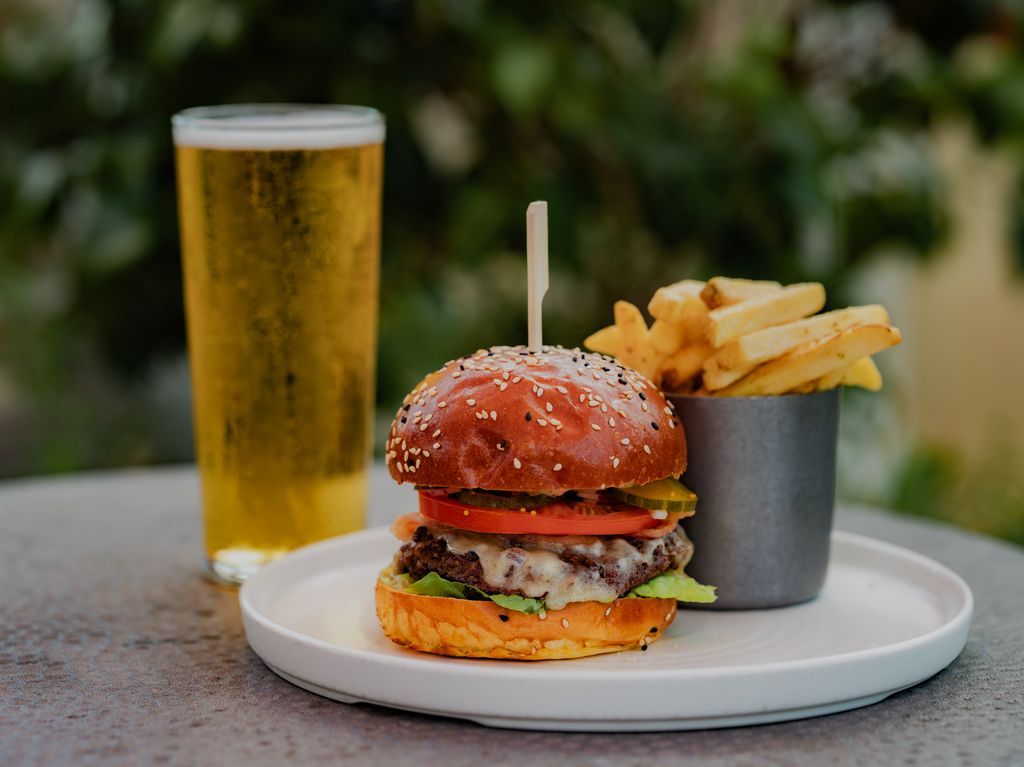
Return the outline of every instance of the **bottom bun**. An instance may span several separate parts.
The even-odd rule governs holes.
[[[619,599],[612,603],[590,602],[571,603],[561,610],[531,615],[503,608],[493,602],[418,595],[396,590],[378,579],[375,591],[376,613],[384,633],[395,643],[419,651],[450,656],[524,660],[566,659],[641,648],[660,638],[676,615],[676,601],[671,599],[633,598]]]

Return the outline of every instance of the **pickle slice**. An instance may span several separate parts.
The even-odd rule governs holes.
[[[621,488],[613,488],[609,491],[619,499],[629,504],[650,510],[663,510],[671,513],[695,511],[697,496],[676,479],[667,478],[643,485]]]
[[[538,494],[516,493],[501,494],[470,490],[466,490],[450,495],[453,499],[467,505],[490,509],[533,509],[553,503],[558,499],[554,496]]]

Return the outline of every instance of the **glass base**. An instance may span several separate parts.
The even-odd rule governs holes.
[[[247,549],[225,549],[219,551],[212,557],[207,557],[205,561],[204,574],[210,580],[220,585],[239,586],[270,562],[286,553],[284,550],[274,551]]]

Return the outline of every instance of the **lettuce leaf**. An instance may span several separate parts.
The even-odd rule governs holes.
[[[671,571],[655,577],[645,583],[638,585],[624,596],[629,597],[668,598],[680,601],[698,603],[713,603],[717,598],[715,594],[716,587],[700,584],[694,579],[678,571]]]
[[[413,594],[476,600],[489,599],[500,606],[510,610],[531,614],[545,612],[545,604],[542,599],[538,599],[512,595],[496,594],[488,594],[470,585],[447,580],[440,576],[435,572],[431,572],[422,578],[405,586],[404,590]]]
[[[420,595],[475,600],[490,600],[503,608],[528,614],[536,614],[546,611],[545,600],[512,595],[489,594],[471,585],[445,579],[435,572],[431,572],[414,582],[408,574],[397,574],[392,571],[386,571],[380,575],[391,587],[411,593]],[[655,577],[625,594],[626,598],[668,598],[683,602],[710,603],[716,600],[715,587],[702,585],[692,578],[680,572],[669,572]]]

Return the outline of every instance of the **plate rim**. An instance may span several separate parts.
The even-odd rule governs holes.
[[[877,658],[910,653],[921,646],[941,643],[969,627],[974,607],[974,596],[969,586],[955,571],[931,558],[902,546],[859,534],[836,530],[832,534],[832,543],[857,547],[906,561],[948,580],[956,590],[961,608],[941,626],[918,636],[879,646],[815,658],[755,663],[728,667],[653,669],[590,668],[556,661],[535,661],[530,664],[543,669],[545,678],[577,682],[604,683],[620,680],[625,673],[633,680],[669,680],[674,682],[790,673],[796,670],[808,671],[870,661]],[[239,604],[246,623],[245,629],[248,640],[249,619],[265,630],[299,644],[336,656],[342,656],[364,663],[380,664],[412,670],[440,669],[439,660],[447,673],[484,680],[507,681],[521,676],[525,669],[522,664],[496,662],[480,663],[475,659],[453,658],[411,652],[407,655],[383,655],[379,652],[349,647],[307,635],[273,621],[255,606],[253,594],[266,587],[262,584],[277,577],[277,571],[336,548],[356,545],[363,539],[376,539],[389,533],[388,526],[380,526],[318,542],[300,548],[269,564],[246,582],[239,591]],[[781,608],[744,612],[772,612]]]

